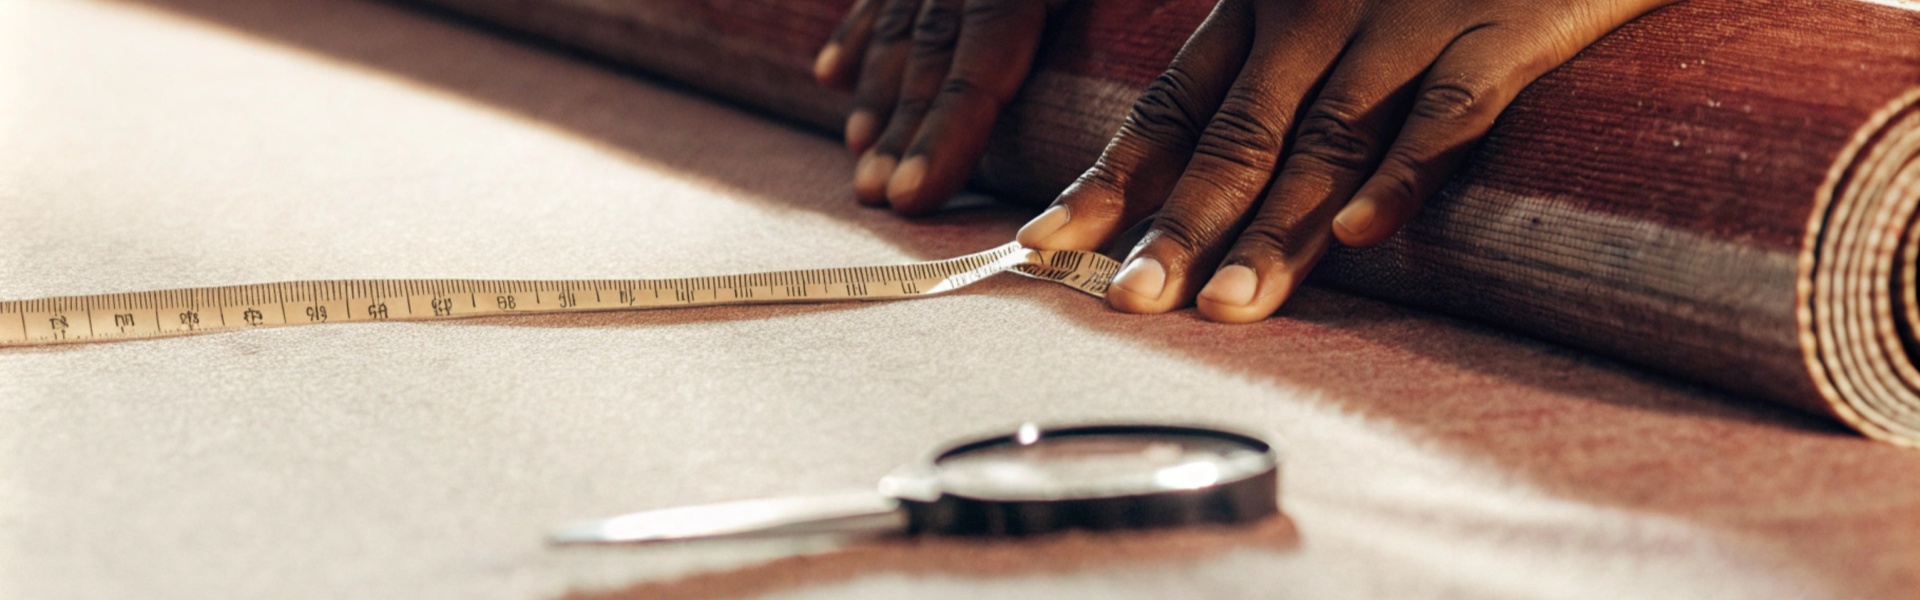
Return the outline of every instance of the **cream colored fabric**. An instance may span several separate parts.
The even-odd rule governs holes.
[[[1911,584],[1920,541],[1920,455],[1873,444],[1823,425],[1481,328],[1326,292],[1308,291],[1279,319],[1251,327],[1214,326],[1187,315],[1123,317],[1064,287],[1005,276],[951,296],[886,304],[772,307],[280,329],[143,342],[0,351],[0,598],[537,598],[644,583],[635,595],[1009,598],[1314,597],[1789,598],[1888,594]],[[848,160],[833,141],[618,73],[394,7],[343,0],[148,3],[81,0],[0,2],[0,297],[13,298],[299,279],[390,277],[559,278],[654,277],[880,263],[951,256],[1005,242],[1027,213],[986,203],[917,222],[852,205]],[[1028,544],[880,543],[841,549],[832,540],[780,540],[619,549],[546,549],[538,536],[555,521],[677,504],[864,486],[933,443],[1022,422],[1131,419],[1214,420],[1277,432],[1286,440],[1285,527],[1222,545],[1210,532],[1104,539],[1038,554]]]

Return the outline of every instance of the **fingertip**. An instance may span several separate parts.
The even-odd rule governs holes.
[[[1108,290],[1106,298],[1110,306],[1120,311],[1141,314],[1163,313],[1172,309],[1163,301],[1167,288],[1168,274],[1163,264],[1153,257],[1138,257],[1129,261],[1116,275]]]
[[[1418,204],[1399,197],[1370,194],[1364,191],[1336,216],[1333,225],[1333,233],[1341,244],[1351,247],[1366,247],[1379,244],[1391,237],[1407,223],[1418,209]]]
[[[1016,241],[1026,247],[1042,249],[1056,249],[1045,246],[1046,240],[1070,222],[1071,218],[1070,208],[1062,204],[1056,204],[1046,210],[1022,227],[1016,234]]]
[[[1398,225],[1392,222],[1392,215],[1382,211],[1382,203],[1377,196],[1360,196],[1349,203],[1332,218],[1332,235],[1343,244],[1357,248],[1372,246],[1392,234]]]
[[[1037,226],[1030,232],[1025,226],[1017,240],[1031,248],[1046,250],[1095,250],[1103,247],[1131,222],[1122,222],[1123,216],[1118,208],[1124,200],[1119,197],[1119,192],[1112,191],[1105,186],[1089,184],[1083,180],[1073,183],[1057,197],[1052,206],[1060,209],[1060,215],[1051,218],[1047,225],[1051,227],[1050,232]],[[1036,223],[1054,209],[1050,208],[1035,219]]]
[[[1204,318],[1213,322],[1227,324],[1243,324],[1259,322],[1269,317],[1271,313],[1259,311],[1250,307],[1222,305],[1205,299],[1201,299],[1196,301],[1196,311]]]
[[[886,184],[885,194],[888,203],[896,209],[905,212],[918,212],[924,210],[927,203],[920,197],[927,174],[929,160],[924,156],[912,156],[901,162],[891,175]]]
[[[846,121],[844,135],[846,145],[850,153],[857,155],[872,147],[878,135],[878,119],[872,111],[865,109],[859,109],[852,112]]]
[[[1199,299],[1229,306],[1246,306],[1254,301],[1259,282],[1258,277],[1251,268],[1244,265],[1227,265],[1216,272],[1199,294]]]
[[[1276,273],[1263,277],[1250,266],[1239,264],[1231,264],[1219,269],[1196,298],[1196,309],[1203,317],[1215,322],[1236,324],[1257,322],[1270,317],[1290,294],[1293,286],[1292,277],[1284,273]]]
[[[838,76],[840,59],[843,52],[842,46],[837,42],[828,42],[820,51],[813,66],[813,74],[817,82],[833,87],[839,83]]]
[[[853,185],[856,197],[863,203],[877,205],[886,203],[886,189],[896,167],[896,159],[891,156],[879,154],[869,151],[856,166]]]
[[[1362,196],[1352,200],[1337,214],[1333,222],[1334,233],[1341,243],[1350,246],[1370,245],[1372,237],[1372,229],[1377,226],[1379,213],[1377,200],[1370,196]]]

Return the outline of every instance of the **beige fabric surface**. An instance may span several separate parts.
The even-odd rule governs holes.
[[[295,328],[163,340],[0,351],[0,598],[545,598],[576,590],[628,590],[631,597],[1302,597],[1801,598],[1896,597],[1915,588],[1920,557],[1920,455],[1868,442],[1827,425],[1534,342],[1384,304],[1310,290],[1273,321],[1246,327],[1213,326],[1188,315],[1124,317],[1066,288],[1004,276],[951,296],[887,304],[773,307]],[[941,258],[1003,243],[1028,214],[988,203],[915,222],[853,206],[846,158],[832,141],[623,74],[394,7],[347,0],[183,1],[24,0],[0,7],[0,297],[14,298],[297,279],[391,277],[558,278],[659,277]],[[774,540],[640,548],[550,550],[540,532],[559,520],[695,502],[864,486],[933,443],[1026,421],[1130,418],[1205,419],[1276,431],[1285,441],[1284,520],[1245,532],[1200,531],[1014,542]]]

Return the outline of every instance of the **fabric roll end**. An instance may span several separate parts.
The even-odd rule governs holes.
[[[1920,263],[1920,221],[1915,220],[1920,204],[1920,88],[1913,88],[1888,105],[1856,133],[1853,142],[1835,163],[1821,189],[1801,258],[1798,309],[1804,358],[1827,403],[1839,418],[1868,437],[1908,447],[1920,447],[1920,371],[1914,360],[1920,353],[1920,303],[1917,299],[1917,267]]]

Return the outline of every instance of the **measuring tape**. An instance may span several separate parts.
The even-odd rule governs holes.
[[[944,293],[1007,271],[1065,285],[1102,298],[1119,264],[1102,254],[1076,251],[1038,251],[1010,243],[987,251],[945,260],[900,265],[790,271],[708,277],[644,280],[358,280],[306,281],[0,301],[0,347],[139,339],[275,326],[391,321],[416,321],[522,314],[628,310],[768,303],[799,303],[897,299]]]

